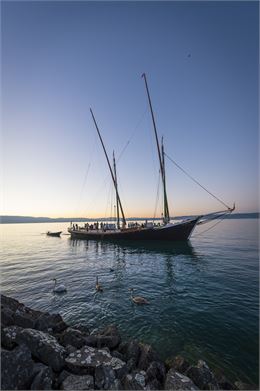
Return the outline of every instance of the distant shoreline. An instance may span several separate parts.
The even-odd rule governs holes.
[[[111,218],[107,218],[101,217],[95,219],[91,218],[54,218],[42,217],[20,216],[0,216],[0,224],[8,224],[31,223],[53,223],[74,222],[81,223],[79,222],[102,221],[111,221]],[[226,216],[226,219],[255,219],[259,218],[259,212],[255,212],[253,213],[237,213]],[[156,220],[161,220],[160,218],[144,217],[132,217],[127,219],[127,221]],[[177,220],[186,218],[193,217],[192,215],[188,216],[177,216],[172,219]]]

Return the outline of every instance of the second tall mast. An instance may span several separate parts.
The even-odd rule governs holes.
[[[142,75],[143,79],[144,78],[146,89],[147,94],[150,108],[153,124],[154,131],[155,135],[158,154],[160,166],[160,169],[162,178],[164,198],[164,222],[167,223],[170,221],[167,196],[166,190],[165,171],[164,159],[164,155],[163,144],[162,147],[162,154],[161,152],[159,144],[158,137],[155,120],[152,105],[149,91],[147,82],[146,75],[144,72]]]
[[[92,110],[90,107],[90,110],[95,126],[104,151],[105,155],[108,165],[111,175],[115,189],[116,193],[117,201],[119,205],[121,211],[123,223],[123,227],[127,226],[126,225],[126,221],[122,206],[118,191],[117,182],[111,166],[102,138],[96,121]]]

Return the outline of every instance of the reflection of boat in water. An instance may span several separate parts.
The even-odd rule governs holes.
[[[172,243],[168,241],[148,241],[150,240],[134,242],[130,240],[123,240],[116,242],[108,241],[104,241],[94,242],[91,240],[85,240],[84,244],[88,248],[95,243],[98,247],[96,250],[101,252],[102,254],[106,254],[106,252],[115,251],[119,257],[122,257],[122,252],[124,256],[128,253],[136,253],[140,254],[145,253],[151,253],[161,255],[177,256],[180,255],[188,256],[194,258],[198,257],[190,241],[185,241],[177,242]],[[84,243],[80,240],[76,239],[71,236],[71,242],[72,246],[80,246]]]
[[[63,231],[53,232],[49,231],[45,234],[48,236],[56,237],[60,237],[60,236],[62,232]]]
[[[113,169],[108,156],[97,123],[92,110],[90,109],[93,121],[99,137],[107,162],[115,189],[116,197],[117,225],[112,226],[102,225],[100,228],[98,223],[90,226],[88,224],[84,227],[72,226],[68,230],[72,238],[85,239],[121,241],[123,240],[136,242],[139,241],[168,241],[172,242],[181,241],[187,241],[190,237],[196,225],[206,221],[205,216],[198,216],[175,223],[170,222],[170,218],[167,195],[166,188],[165,159],[164,147],[162,138],[161,147],[159,144],[157,131],[145,73],[143,75],[147,94],[152,118],[155,137],[159,161],[160,172],[163,190],[163,220],[162,224],[147,223],[137,226],[127,226],[124,212],[118,190],[117,176],[115,158],[113,153]],[[234,208],[228,208],[225,213],[233,212]],[[122,226],[120,226],[120,214],[121,212]],[[217,214],[217,217],[222,216]],[[216,216],[215,212],[213,215]]]

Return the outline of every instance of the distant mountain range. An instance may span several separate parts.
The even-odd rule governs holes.
[[[54,218],[42,217],[20,216],[0,216],[0,224],[25,223],[41,223],[64,222],[79,222],[100,221],[109,221],[111,218],[98,218],[94,219],[88,218]],[[226,216],[227,219],[242,219],[255,218],[259,218],[259,211],[254,213],[236,213]],[[151,220],[154,218],[149,217],[133,217],[126,220],[130,221]],[[176,220],[192,217],[194,216],[178,216],[173,218]],[[158,218],[154,220],[162,220]]]

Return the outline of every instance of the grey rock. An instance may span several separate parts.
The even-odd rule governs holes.
[[[84,334],[78,330],[74,329],[75,328],[68,327],[68,328],[64,330],[59,339],[60,343],[64,346],[69,345],[73,346],[78,349],[79,348],[80,348],[86,344]]]
[[[109,325],[104,329],[97,334],[97,346],[98,348],[107,347],[110,349],[114,349],[120,344],[121,340],[121,338],[118,330],[116,326],[114,325]]]
[[[90,334],[90,330],[89,329],[86,325],[79,323],[75,325],[73,325],[73,329],[75,329],[79,331],[85,335],[85,336]]]
[[[145,385],[145,390],[158,390],[162,389],[162,385],[159,383],[157,379],[153,379],[153,380],[147,382],[146,387]]]
[[[43,366],[41,370],[35,376],[31,385],[31,390],[48,390],[52,389],[53,377],[53,372],[51,368],[46,366]]]
[[[171,362],[171,367],[172,367],[177,371],[184,374],[188,369],[190,367],[190,363],[183,357],[179,355],[178,354]]]
[[[98,337],[94,335],[90,335],[86,337],[85,338],[85,344],[88,346],[93,347],[97,347],[98,343]]]
[[[161,361],[153,361],[149,366],[146,372],[147,378],[149,382],[156,379],[160,384],[163,384],[165,380],[166,373],[166,369],[164,363]]]
[[[146,372],[144,371],[139,371],[141,372],[137,372],[134,374],[134,378],[137,383],[138,384],[139,384],[141,388],[144,388],[146,383]]]
[[[16,347],[13,351],[8,351],[4,349],[1,350],[1,390],[23,389],[22,390],[30,389],[30,385],[33,378],[33,371],[34,363],[31,357],[31,351],[24,345]]]
[[[23,306],[20,302],[15,299],[12,298],[1,294],[1,306],[3,307],[7,307],[13,312],[15,312],[16,311],[18,307]]]
[[[143,370],[147,370],[147,369],[151,362],[156,361],[158,360],[158,356],[156,352],[154,351],[150,345],[146,344],[141,344],[142,343],[139,344],[141,353],[139,358],[137,368]]]
[[[66,350],[66,354],[69,355],[69,354],[74,352],[78,349],[76,347],[69,345],[68,344],[65,348]]]
[[[13,314],[14,324],[23,328],[34,328],[35,323],[35,319],[31,316],[32,315],[23,311],[18,310]]]
[[[134,358],[130,358],[127,362],[127,372],[129,372],[129,373],[134,371],[136,368],[136,362]]]
[[[123,387],[122,383],[119,379],[115,379],[115,380],[111,385],[109,388],[109,390],[114,390],[118,391],[123,389]]]
[[[70,375],[62,382],[61,387],[62,390],[94,390],[94,380],[92,376],[88,375],[79,376],[77,375]]]
[[[126,363],[115,357],[112,357],[110,353],[103,349],[98,349],[86,346],[72,353],[65,359],[66,366],[68,370],[76,374],[89,374],[93,375],[97,367],[102,366],[110,366],[115,372],[117,378],[123,377],[126,372]]]
[[[234,384],[230,381],[222,374],[218,374],[216,377],[216,380],[218,384],[220,389],[223,390],[233,390],[237,388]]]
[[[124,357],[126,361],[132,359],[133,362],[135,366],[137,366],[140,355],[141,349],[137,340],[132,340],[128,342],[121,343],[118,349],[118,350]]]
[[[118,358],[123,361],[124,361],[124,356],[116,350],[112,350],[114,351],[111,351],[111,355],[114,357]]]
[[[196,385],[202,390],[218,390],[219,388],[218,384],[213,373],[209,368],[205,361],[201,360],[199,360],[197,366],[191,366],[186,372],[187,376],[189,376]]]
[[[103,366],[98,366],[95,370],[95,388],[100,389],[104,389],[106,390],[111,388],[111,387],[114,383],[116,379],[115,373],[111,366],[105,366],[101,365]]]
[[[35,329],[46,332],[50,329],[57,333],[63,331],[67,326],[60,315],[58,314],[41,313],[37,318],[36,322],[35,323]],[[63,327],[59,326],[63,325]]]
[[[60,371],[64,365],[64,360],[66,355],[66,351],[58,342],[54,337],[47,334],[41,331],[30,329],[24,329],[18,334],[16,339],[19,344],[23,343],[27,345],[31,352],[33,356],[34,356],[45,364],[49,366],[56,371]]]
[[[65,370],[61,370],[63,371],[59,373],[59,374],[54,377],[53,386],[54,389],[59,389],[61,385],[66,378],[71,375],[71,373]]]
[[[145,387],[145,372],[143,371],[137,372],[139,371],[135,371],[135,372],[126,375],[123,380],[123,385],[124,389],[129,390],[143,390]]]
[[[166,390],[198,390],[198,389],[191,379],[184,375],[179,373],[173,368],[172,368],[167,372],[164,388]]]
[[[17,345],[16,342],[17,335],[22,331],[22,328],[18,326],[12,325],[14,326],[11,326],[1,329],[1,342],[2,346],[8,349],[11,349]]]
[[[14,321],[13,316],[14,312],[10,309],[1,305],[1,321],[2,327],[6,327],[9,326],[14,325]]]
[[[258,386],[251,384],[245,383],[241,381],[237,381],[234,383],[237,389],[240,390],[259,390]]]

